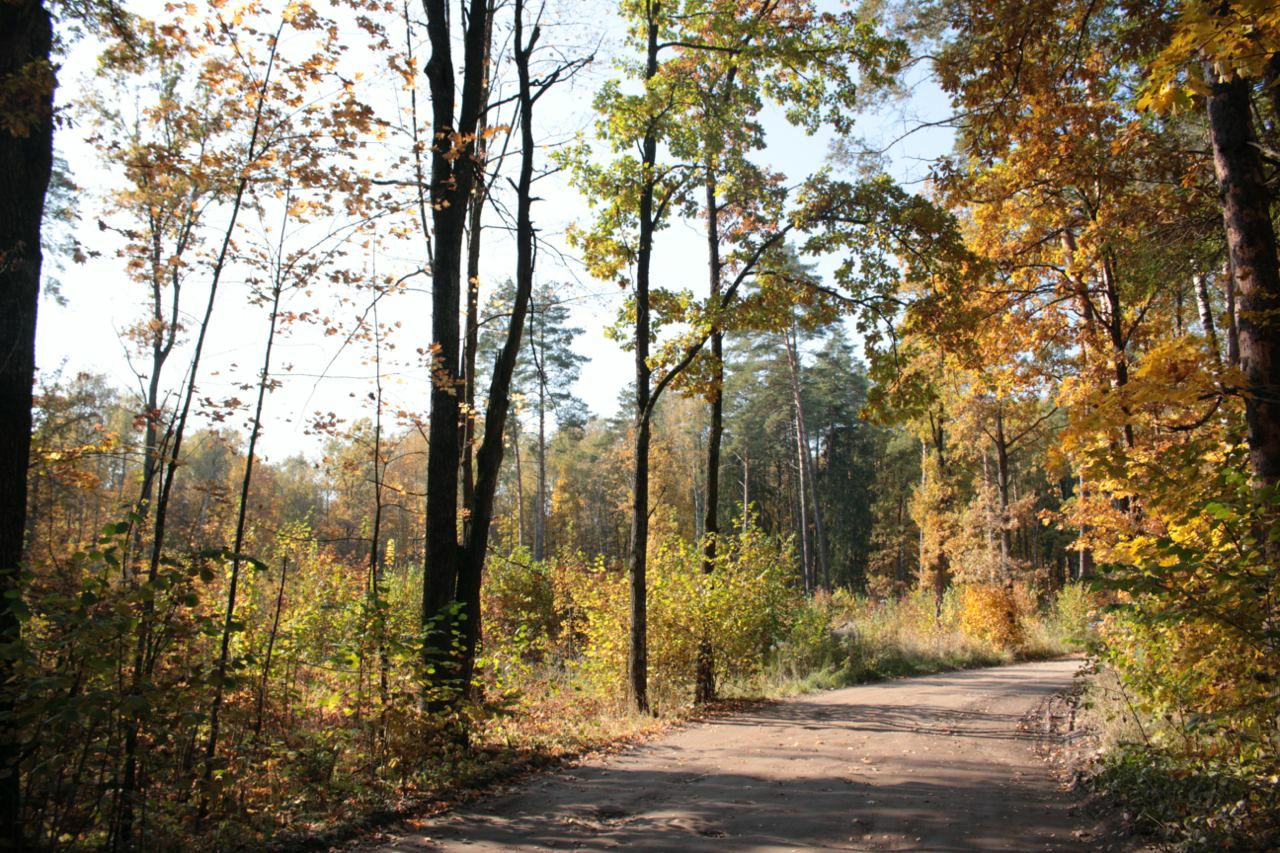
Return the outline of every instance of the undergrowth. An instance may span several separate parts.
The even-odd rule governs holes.
[[[1040,605],[1029,590],[1017,588],[1011,597],[990,594],[989,588],[976,585],[950,588],[940,600],[923,590],[893,599],[876,600],[839,590],[834,595],[809,598],[797,614],[789,635],[774,652],[765,683],[746,685],[769,695],[788,695],[860,684],[880,680],[967,669],[1062,656],[1082,649],[1089,629],[1081,589],[1069,586]],[[982,627],[989,621],[1016,623],[1017,630],[992,634]]]
[[[469,723],[471,745],[423,764],[428,768],[406,777],[394,794],[403,812],[421,812],[423,803],[449,804],[495,781],[645,738],[672,725],[749,702],[882,680],[1053,657],[1079,650],[1088,631],[1084,592],[1071,586],[1041,601],[1029,590],[1019,588],[1014,596],[1017,643],[994,640],[977,629],[993,597],[964,586],[950,589],[940,601],[923,591],[881,601],[843,591],[806,597],[790,589],[770,561],[787,558],[774,544],[749,538],[730,550],[718,590],[705,590],[696,550],[673,542],[662,547],[652,562],[651,623],[668,628],[650,635],[651,689],[656,717],[628,712],[621,687],[625,669],[622,577],[588,561],[563,560],[543,566],[518,556],[496,568],[489,608],[516,611],[535,603],[557,615],[523,613],[519,621],[492,620],[480,675],[487,703]],[[692,627],[702,618],[717,623],[732,653],[721,656],[717,674],[720,702],[704,708],[692,704]],[[351,805],[346,815],[312,815],[310,839],[332,837],[361,824],[361,809]],[[737,598],[738,607],[719,606],[750,586],[750,596]]]
[[[1133,831],[1157,840],[1165,850],[1192,852],[1280,850],[1280,768],[1275,759],[1275,744],[1258,739],[1257,733],[1210,716],[1181,713],[1172,709],[1153,715],[1149,706],[1113,668],[1101,667],[1091,676],[1085,696],[1089,727],[1095,732],[1097,747],[1090,784],[1099,793],[1120,807]]]
[[[1003,645],[973,633],[991,596],[975,594],[965,586],[952,589],[939,601],[924,591],[881,601],[843,591],[806,597],[770,581],[770,570],[755,563],[770,553],[763,540],[741,544],[751,558],[755,618],[725,609],[748,640],[723,660],[717,677],[721,701],[705,708],[692,704],[691,680],[679,667],[692,661],[687,637],[671,644],[671,634],[651,634],[651,654],[659,662],[651,686],[657,717],[628,712],[621,691],[621,619],[596,619],[582,607],[589,600],[606,616],[626,602],[609,584],[622,582],[594,564],[563,561],[545,567],[517,558],[496,569],[490,607],[517,610],[534,602],[560,613],[555,619],[529,614],[506,630],[491,630],[481,673],[487,704],[470,723],[470,748],[449,751],[403,782],[395,794],[400,813],[421,812],[425,803],[450,804],[496,781],[642,739],[675,724],[733,708],[742,703],[895,678],[980,667],[1061,655],[1078,650],[1088,630],[1082,591],[1070,586],[1041,602],[1027,589],[1017,593],[1018,645]],[[695,553],[668,546],[654,562],[657,624],[681,623],[678,611],[697,608],[689,583],[701,575]],[[337,838],[368,822],[369,809],[377,804],[366,801],[364,810],[351,803],[346,815],[312,815],[308,841]],[[586,597],[574,594],[585,571],[595,579]],[[681,579],[684,565],[698,568]],[[543,626],[542,631],[529,632],[529,623]],[[663,599],[664,588],[679,593]],[[732,590],[734,581],[720,578]]]
[[[419,575],[403,566],[389,566],[375,594],[360,572],[342,570],[326,552],[281,539],[280,575],[259,572],[245,579],[225,687],[222,750],[209,782],[199,777],[210,672],[180,665],[185,660],[209,660],[219,633],[212,608],[224,578],[210,567],[170,572],[136,588],[108,584],[98,566],[122,548],[114,531],[102,549],[49,580],[63,585],[40,593],[25,630],[31,646],[21,720],[30,755],[25,804],[33,848],[182,850],[254,850],[272,846],[315,849],[379,823],[428,811],[531,769],[555,765],[717,709],[693,704],[696,663],[705,639],[713,645],[717,693],[731,703],[865,682],[1061,654],[1087,631],[1087,600],[1071,586],[1049,598],[1023,586],[958,585],[938,600],[924,591],[882,601],[844,591],[807,595],[793,586],[795,559],[788,542],[749,528],[719,541],[714,573],[703,572],[703,544],[671,536],[652,544],[649,571],[649,697],[654,716],[632,714],[625,701],[628,617],[627,574],[601,560],[568,553],[540,563],[521,551],[489,562],[482,601],[483,635],[471,699],[447,714],[422,701]],[[113,825],[101,816],[112,808],[111,772],[118,760],[120,720],[137,720],[137,762],[145,782],[132,841],[116,842]],[[162,612],[153,668],[155,689],[133,691],[98,650],[130,641],[138,621]]]

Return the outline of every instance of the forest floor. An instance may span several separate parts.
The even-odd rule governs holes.
[[[1018,851],[1132,849],[1130,842],[1111,834],[1111,822],[1086,805],[1086,794],[1068,787],[1048,756],[1062,740],[1051,721],[1054,696],[1070,690],[1080,659],[1062,659],[868,684],[769,704],[670,732],[633,749],[524,782],[441,815],[405,823],[368,850],[389,853],[411,851],[624,850],[739,851],[845,850]]]

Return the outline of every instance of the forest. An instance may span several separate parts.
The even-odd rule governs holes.
[[[3,0],[0,18],[0,840],[10,850],[307,849],[511,776],[740,701],[877,679],[1086,652],[1085,704],[1103,743],[1087,783],[1135,814],[1134,827],[1173,849],[1272,849],[1280,840],[1280,6],[1266,0],[565,0],[154,0]],[[942,130],[945,140],[907,177],[895,144]],[[826,155],[810,154],[777,140],[820,139]],[[609,311],[602,338],[584,303]]]

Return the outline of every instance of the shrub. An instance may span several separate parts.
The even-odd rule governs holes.
[[[775,541],[756,529],[749,529],[739,534],[721,537],[712,573],[703,572],[703,545],[670,534],[651,545],[648,567],[648,637],[650,702],[655,706],[686,705],[692,695],[700,643],[704,637],[713,638],[717,682],[743,682],[761,672],[768,654],[788,623],[797,598],[785,582],[792,562],[788,543]],[[561,646],[571,668],[591,691],[620,698],[626,678],[630,618],[628,580],[623,572],[607,568],[600,559],[590,563],[580,557],[563,557],[553,571],[555,606],[563,621]]]
[[[1012,651],[1021,647],[1026,639],[1017,600],[1013,588],[994,584],[972,584],[963,587],[961,600],[960,625],[967,635],[988,643],[1000,650]]]
[[[559,620],[556,610],[552,571],[546,563],[534,561],[527,549],[519,548],[506,557],[493,556],[486,562],[486,574],[482,595],[482,607],[486,654],[500,651],[526,659],[540,657],[559,633]]]
[[[797,602],[792,614],[791,624],[783,640],[775,651],[774,662],[775,673],[785,678],[801,679],[816,671],[843,664],[846,654],[856,643],[856,627],[853,621],[840,619],[849,611],[830,596],[820,594]],[[843,647],[840,639],[842,635],[846,639]]]
[[[1077,648],[1083,648],[1096,638],[1094,623],[1096,611],[1096,604],[1093,596],[1083,583],[1071,583],[1058,590],[1053,599],[1049,620],[1052,631],[1064,642]]]

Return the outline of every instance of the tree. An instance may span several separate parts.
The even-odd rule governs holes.
[[[1272,209],[1276,195],[1265,174],[1257,140],[1252,99],[1254,89],[1262,88],[1270,102],[1273,126],[1280,119],[1280,15],[1243,1],[1217,4],[1182,3],[1167,30],[1167,40],[1151,65],[1142,104],[1164,109],[1191,104],[1194,96],[1203,94],[1208,118],[1208,131],[1235,294],[1239,297],[1239,356],[1246,383],[1243,393],[1252,473],[1259,485],[1274,486],[1280,479],[1280,343],[1274,319],[1280,309],[1280,261]]]
[[[478,579],[462,575],[462,551],[458,539],[458,497],[461,450],[460,422],[461,360],[459,325],[462,243],[468,203],[476,178],[475,133],[483,108],[489,10],[486,0],[470,0],[456,28],[462,32],[462,80],[457,83],[453,54],[454,28],[446,0],[424,0],[431,55],[424,71],[430,86],[432,114],[430,173],[432,316],[430,420],[428,441],[426,514],[427,520],[423,599],[424,657],[432,685],[457,691],[465,682],[466,660],[451,661],[458,607],[478,596]]]
[[[521,161],[516,186],[516,291],[506,337],[493,369],[485,412],[483,440],[475,460],[475,488],[466,516],[465,542],[459,542],[458,488],[462,457],[459,391],[463,389],[459,328],[461,253],[467,205],[476,177],[475,148],[487,70],[488,6],[481,0],[472,0],[462,25],[463,57],[461,106],[455,119],[455,84],[449,16],[445,2],[425,0],[432,53],[426,72],[431,85],[435,145],[432,149],[433,283],[432,387],[427,479],[427,540],[423,614],[428,688],[439,692],[427,699],[437,707],[459,701],[469,690],[480,633],[480,587],[501,463],[512,380],[533,285],[536,234],[531,213],[536,151],[533,124],[533,105],[554,85],[591,61],[587,58],[559,62],[540,77],[534,78],[529,67],[542,30],[537,20],[526,37],[524,0],[514,3],[514,58],[517,70]]]
[[[641,711],[647,710],[646,571],[649,516],[648,456],[653,408],[662,394],[698,356],[717,325],[715,318],[733,304],[741,285],[768,251],[777,249],[790,227],[778,224],[746,251],[734,281],[721,288],[714,302],[707,304],[690,339],[666,342],[662,353],[651,354],[655,307],[675,306],[673,320],[690,320],[681,297],[650,289],[655,235],[678,213],[693,213],[694,191],[711,187],[709,224],[718,220],[713,177],[700,181],[698,168],[715,159],[710,148],[691,165],[681,162],[680,127],[698,96],[699,82],[680,57],[718,56],[738,71],[711,70],[700,83],[739,78],[742,87],[726,87],[732,104],[736,93],[758,90],[787,109],[789,118],[811,130],[826,120],[840,131],[850,126],[856,72],[878,80],[896,63],[896,43],[882,38],[855,14],[818,14],[806,0],[744,4],[730,0],[626,0],[620,5],[640,61],[627,69],[643,89],[639,94],[625,93],[619,81],[608,82],[596,99],[600,134],[619,157],[606,168],[591,164],[586,148],[574,152],[578,183],[590,197],[608,199],[590,229],[575,233],[594,275],[628,283],[621,270],[633,267],[632,295],[628,305],[629,344],[635,360],[634,445],[631,563],[631,630],[629,660],[631,702]],[[720,265],[713,253],[709,261],[709,280],[718,281]],[[735,108],[713,117],[734,128]],[[692,134],[702,142],[720,137],[701,128]],[[673,162],[658,164],[661,145],[667,145]],[[718,242],[713,228],[707,246]],[[635,147],[640,157],[625,153]],[[666,366],[655,372],[655,361]]]
[[[127,565],[131,582],[142,590],[130,671],[130,713],[123,716],[122,763],[113,810],[114,844],[134,844],[134,813],[140,786],[140,749],[145,748],[145,729],[157,721],[142,714],[163,649],[153,636],[166,630],[154,595],[174,558],[169,550],[170,510],[188,427],[198,406],[208,402],[197,397],[205,348],[226,272],[242,258],[235,240],[243,211],[262,207],[267,187],[309,189],[338,185],[348,192],[347,211],[359,212],[365,196],[361,182],[331,152],[353,150],[346,143],[370,128],[371,112],[347,86],[326,99],[307,96],[333,77],[340,49],[337,28],[304,3],[281,10],[271,29],[259,29],[253,7],[226,16],[220,7],[201,18],[195,11],[174,10],[163,25],[139,21],[132,37],[109,44],[102,58],[119,90],[142,81],[154,85],[137,122],[123,123],[110,106],[98,107],[105,127],[125,127],[128,133],[100,137],[108,157],[124,164],[128,188],[116,193],[115,206],[140,226],[119,228],[138,249],[129,270],[148,287],[152,312],[136,335],[152,357],[140,414],[146,427],[142,488],[129,522],[136,543],[149,522],[151,537],[143,570]],[[196,276],[209,288],[190,343],[190,362],[167,420],[160,401],[161,373],[180,335],[180,291]],[[218,657],[204,776],[211,779],[225,669],[225,652]],[[204,252],[199,232],[208,207],[220,213],[218,227]],[[226,630],[234,624],[236,581],[228,589]],[[230,559],[232,579],[238,579],[240,556]],[[252,477],[253,461],[246,461],[244,494]],[[197,815],[203,819],[207,802],[205,785]],[[286,218],[303,202],[286,203]],[[232,410],[239,403],[234,397],[221,405]],[[225,552],[240,555],[239,543]]]
[[[1211,65],[1207,67],[1210,87],[1207,103],[1210,136],[1235,289],[1238,296],[1240,365],[1248,384],[1244,390],[1245,414],[1253,475],[1260,485],[1270,487],[1280,481],[1280,334],[1276,318],[1280,313],[1280,260],[1271,212],[1274,196],[1264,176],[1254,130],[1250,93],[1253,83],[1249,78],[1220,73]],[[1280,38],[1276,39],[1278,56],[1280,52]]]
[[[816,502],[828,523],[825,529],[831,586],[859,590],[865,587],[873,531],[872,506],[879,498],[876,470],[881,448],[889,439],[882,429],[862,418],[869,384],[865,366],[854,357],[852,347],[841,326],[835,327],[812,355],[802,388],[813,449]]]
[[[587,357],[573,351],[572,343],[583,330],[569,325],[570,313],[566,303],[557,295],[555,286],[542,285],[531,295],[526,322],[528,339],[527,346],[517,363],[512,380],[512,393],[532,402],[537,424],[536,440],[537,472],[532,518],[532,556],[537,562],[545,559],[547,548],[546,518],[549,495],[547,452],[548,444],[547,421],[549,414],[562,426],[580,423],[583,404],[569,389],[578,379],[580,367]],[[494,295],[482,325],[480,352],[497,350],[497,334],[488,331],[494,321],[510,316],[515,294],[513,283],[509,280]],[[512,428],[518,419],[512,418]]]
[[[551,288],[545,287],[533,295],[530,306],[528,359],[525,380],[533,384],[538,424],[537,441],[538,466],[533,529],[533,559],[544,560],[547,550],[546,520],[548,499],[547,433],[547,414],[552,413],[560,424],[570,423],[581,414],[582,403],[568,390],[578,379],[581,364],[587,359],[572,350],[573,341],[583,330],[568,325],[569,315],[567,307],[556,298]]]
[[[49,11],[42,0],[25,0],[0,5],[0,309],[0,465],[0,839],[16,849],[21,847],[19,754],[14,712],[15,692],[20,688],[12,681],[21,628],[17,609],[27,502],[27,472],[31,438],[36,319],[42,262],[41,229],[45,197],[52,169],[54,67],[52,63],[53,34]]]

